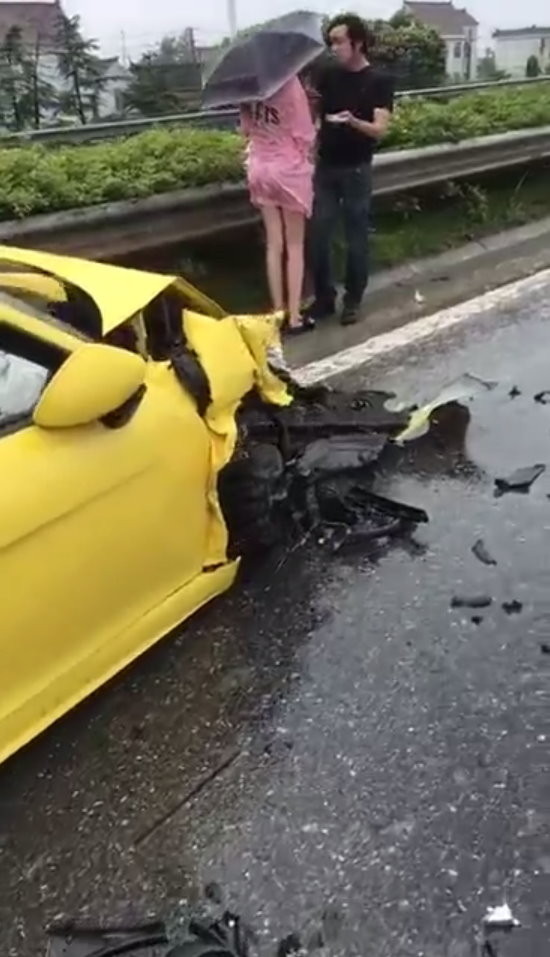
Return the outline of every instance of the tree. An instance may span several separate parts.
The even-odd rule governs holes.
[[[491,48],[487,48],[483,57],[479,58],[477,71],[479,80],[486,81],[496,81],[509,78],[509,74],[504,71],[497,68],[496,64],[495,53]]]
[[[405,89],[415,89],[438,86],[444,83],[446,76],[446,55],[445,44],[437,31],[422,24],[412,16],[400,11],[388,22],[380,20],[368,23],[374,38],[374,44],[370,57],[373,62],[388,69],[395,75],[398,88]]]
[[[540,63],[536,55],[531,55],[528,59],[526,65],[526,77],[531,78],[538,77],[541,73],[541,68]]]
[[[437,31],[422,24],[411,15],[400,10],[390,21],[379,20],[366,22],[373,39],[373,45],[369,52],[369,58],[374,64],[386,69],[395,76],[397,87],[401,89],[414,89],[441,85],[446,79],[446,55],[445,44]],[[313,77],[330,61],[329,54],[322,54],[308,70]],[[239,37],[248,35],[252,31],[270,24],[269,20],[239,32]],[[227,37],[222,43],[222,48],[230,42]],[[325,18],[324,25],[328,26],[329,18]]]
[[[416,89],[426,87],[438,86],[444,83],[446,76],[446,54],[444,42],[436,31],[423,25],[408,14],[401,11],[389,21],[379,20],[366,22],[373,42],[368,54],[371,62],[393,74],[398,89]],[[310,69],[312,77],[330,61],[328,54],[323,54]]]
[[[13,27],[7,33],[0,48],[2,111],[4,122],[10,129],[21,130],[25,125],[24,107],[22,101],[24,94],[24,52],[21,28]]]
[[[95,119],[98,98],[104,83],[104,78],[101,63],[95,52],[99,48],[96,40],[83,38],[80,27],[80,20],[78,16],[69,17],[61,13],[58,39],[59,50],[58,59],[59,71],[68,84],[68,90],[61,99],[64,109],[68,112],[77,114],[82,124],[87,124],[89,112]]]
[[[196,61],[191,32],[187,31],[179,37],[168,36],[163,39],[157,48],[145,53],[138,62],[130,65],[131,79],[125,98],[128,107],[146,116],[162,115],[181,112],[188,108],[193,102],[198,103],[201,86],[201,65]]]
[[[40,128],[44,110],[53,108],[57,102],[57,96],[53,85],[44,80],[40,71],[41,48],[39,35],[32,49],[24,44],[20,27],[14,27],[8,31],[0,48],[0,114],[3,123],[10,129],[21,130],[29,127]]]

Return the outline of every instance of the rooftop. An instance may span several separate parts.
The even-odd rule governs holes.
[[[450,2],[410,2],[406,1],[403,7],[424,24],[435,29],[442,35],[460,35],[466,27],[474,27],[478,25],[478,21],[464,8],[458,9]]]
[[[14,26],[21,30],[23,42],[30,45],[35,45],[38,38],[44,47],[55,47],[61,9],[57,0],[52,0],[41,2],[16,2],[0,0],[0,39],[4,39],[6,35]]]
[[[547,27],[532,25],[534,26],[512,29],[498,29],[493,32],[493,37],[508,37],[512,38],[526,36],[550,36],[550,26],[545,26]]]

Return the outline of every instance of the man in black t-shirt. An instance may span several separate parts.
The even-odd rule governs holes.
[[[338,220],[342,216],[346,248],[345,291],[341,321],[346,325],[356,322],[360,305],[368,280],[368,249],[372,159],[377,143],[387,131],[393,108],[393,83],[391,79],[371,66],[367,58],[369,35],[363,20],[355,15],[342,15],[332,20],[327,31],[327,41],[336,62],[324,72],[317,84],[317,105],[321,124],[319,133],[318,158],[314,182],[315,194],[309,241],[309,265],[313,278],[315,299],[308,311],[310,319],[321,319],[334,313],[336,293],[331,276],[331,249]]]

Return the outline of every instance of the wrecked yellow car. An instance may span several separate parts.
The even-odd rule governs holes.
[[[217,495],[217,475],[233,454],[237,435],[234,411],[254,385],[269,403],[283,406],[291,401],[284,384],[269,369],[265,354],[277,331],[268,319],[224,317],[223,310],[181,279],[15,248],[0,247],[0,449],[2,493],[1,544],[2,610],[0,692],[0,761],[9,756],[210,599],[230,587],[238,564],[228,558],[228,535]]]
[[[400,536],[428,518],[422,510],[383,498],[376,489],[377,467],[395,438],[423,430],[428,413],[388,410],[386,393],[341,391],[321,385],[300,386],[282,365],[276,318],[229,315],[182,279],[9,247],[0,247],[0,457],[2,489],[0,564],[3,585],[0,690],[0,761],[5,759],[234,581],[240,556],[270,554],[314,537],[332,553],[355,539],[363,545]]]

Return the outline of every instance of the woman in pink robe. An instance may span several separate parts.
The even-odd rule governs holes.
[[[284,254],[286,249],[286,304],[289,331],[297,332],[312,327],[312,323],[303,321],[300,311],[304,273],[304,254],[305,224],[311,213],[313,197],[313,147],[315,139],[315,129],[307,97],[299,78],[293,77],[269,100],[241,107],[241,128],[248,141],[246,167],[251,200],[261,211],[266,232],[266,262],[268,282],[274,311],[283,311],[285,307]]]

